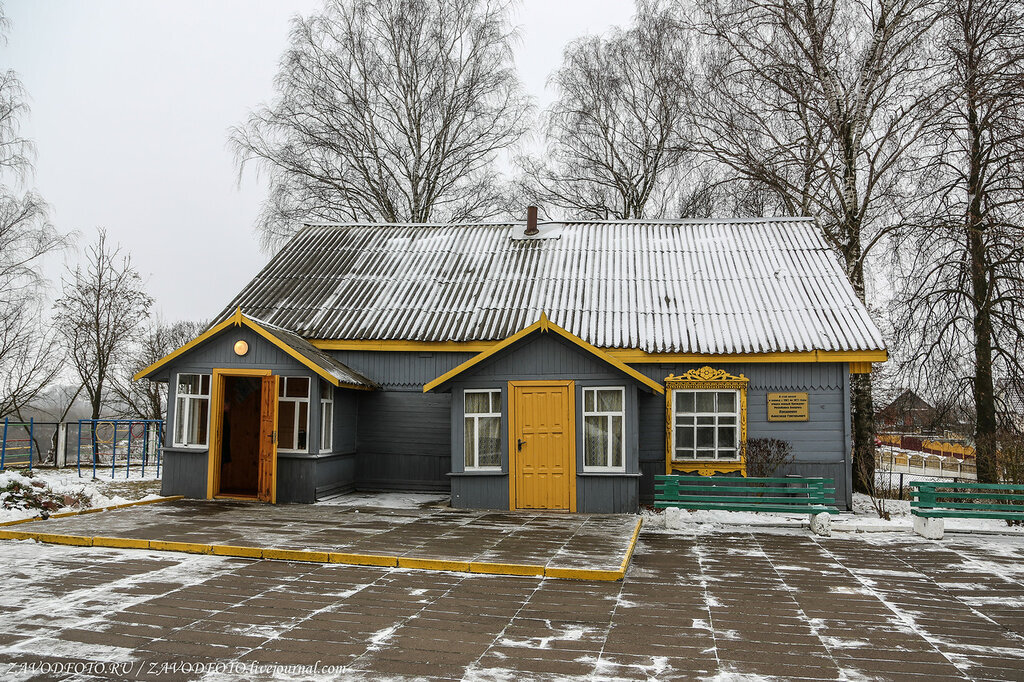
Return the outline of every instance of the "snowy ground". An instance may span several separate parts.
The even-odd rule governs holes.
[[[145,478],[141,475],[141,471],[133,469],[130,477],[126,481],[124,468],[119,469],[115,478],[110,479],[110,470],[106,468],[105,475],[98,470],[96,480],[92,480],[92,470],[83,470],[80,478],[76,469],[58,469],[35,467],[31,473],[26,469],[8,469],[0,473],[0,489],[7,487],[14,480],[30,486],[33,481],[43,481],[48,489],[59,496],[77,497],[81,494],[87,501],[86,507],[105,507],[134,501],[159,497],[160,479],[155,477],[155,467],[147,467]],[[0,523],[39,516],[39,509],[27,509],[9,498],[0,499]],[[57,511],[73,511],[81,507],[74,505]]]
[[[396,509],[414,509],[426,507],[446,506],[450,496],[441,494],[415,493],[365,493],[357,492],[331,496],[317,501],[317,505],[373,507]]]
[[[676,532],[687,534],[715,532],[722,529],[749,527],[805,527],[809,522],[807,514],[792,514],[753,512],[735,512],[712,510],[689,511],[683,510],[681,518],[684,526]],[[894,500],[885,500],[885,509],[890,515],[890,520],[881,519],[872,506],[870,497],[855,492],[853,502],[853,511],[832,516],[831,527],[833,532],[913,532],[913,518],[910,513],[910,501]],[[945,519],[945,531],[956,533],[1001,534],[1024,536],[1024,526],[1009,527],[1003,520],[983,519],[955,519]],[[644,510],[644,529],[665,530],[664,514],[660,511]]]

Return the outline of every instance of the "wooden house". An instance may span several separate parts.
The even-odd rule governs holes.
[[[237,497],[280,502],[310,502],[329,494],[354,489],[450,492],[454,507],[630,513],[652,496],[655,473],[743,474],[747,438],[774,437],[791,442],[795,459],[788,472],[836,478],[839,503],[851,503],[850,376],[886,359],[884,342],[811,218],[708,221],[536,222],[527,223],[428,225],[315,224],[302,228],[224,309],[207,332],[136,376],[170,383],[162,492],[198,498]]]

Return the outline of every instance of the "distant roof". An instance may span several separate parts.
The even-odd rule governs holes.
[[[653,353],[735,353],[884,350],[882,337],[810,218],[697,221],[542,222],[539,237],[525,237],[523,223],[435,225],[308,225],[297,233],[216,319],[225,319],[240,306],[245,313],[309,339],[440,341],[497,341],[525,328],[546,312],[551,321],[599,348],[631,348]]]

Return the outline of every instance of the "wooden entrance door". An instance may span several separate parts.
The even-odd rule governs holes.
[[[258,500],[267,502],[276,503],[277,437],[278,397],[278,383],[279,377],[275,376],[262,376],[261,396],[259,452],[258,457]]]
[[[515,509],[546,509],[575,511],[575,458],[574,393],[573,382],[525,382],[510,382],[510,508]]]
[[[224,450],[224,411],[226,378],[231,377],[259,377],[259,431],[258,444],[253,444],[254,453],[232,453],[232,457],[255,456],[257,460],[256,500],[276,503],[278,388],[278,377],[272,375],[269,369],[233,369],[212,369],[213,376],[210,412],[212,424],[212,437],[210,445],[208,467],[207,497],[211,499],[218,497],[239,497],[223,490],[221,478]],[[253,494],[239,496],[251,500]]]

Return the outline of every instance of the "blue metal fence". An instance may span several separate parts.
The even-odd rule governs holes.
[[[13,466],[26,466],[30,469],[53,456],[54,435],[61,426],[58,422],[37,421],[31,418],[27,421],[12,420],[8,417],[3,419],[0,425],[0,470]],[[43,447],[36,441],[40,439],[51,447]]]
[[[84,419],[77,422],[76,454],[76,466],[80,477],[84,456],[87,471],[91,465],[93,478],[97,477],[98,469],[109,464],[111,479],[115,477],[119,465],[124,467],[125,479],[131,478],[133,460],[141,478],[146,476],[146,466],[155,466],[155,477],[160,476],[164,420],[140,419]]]

